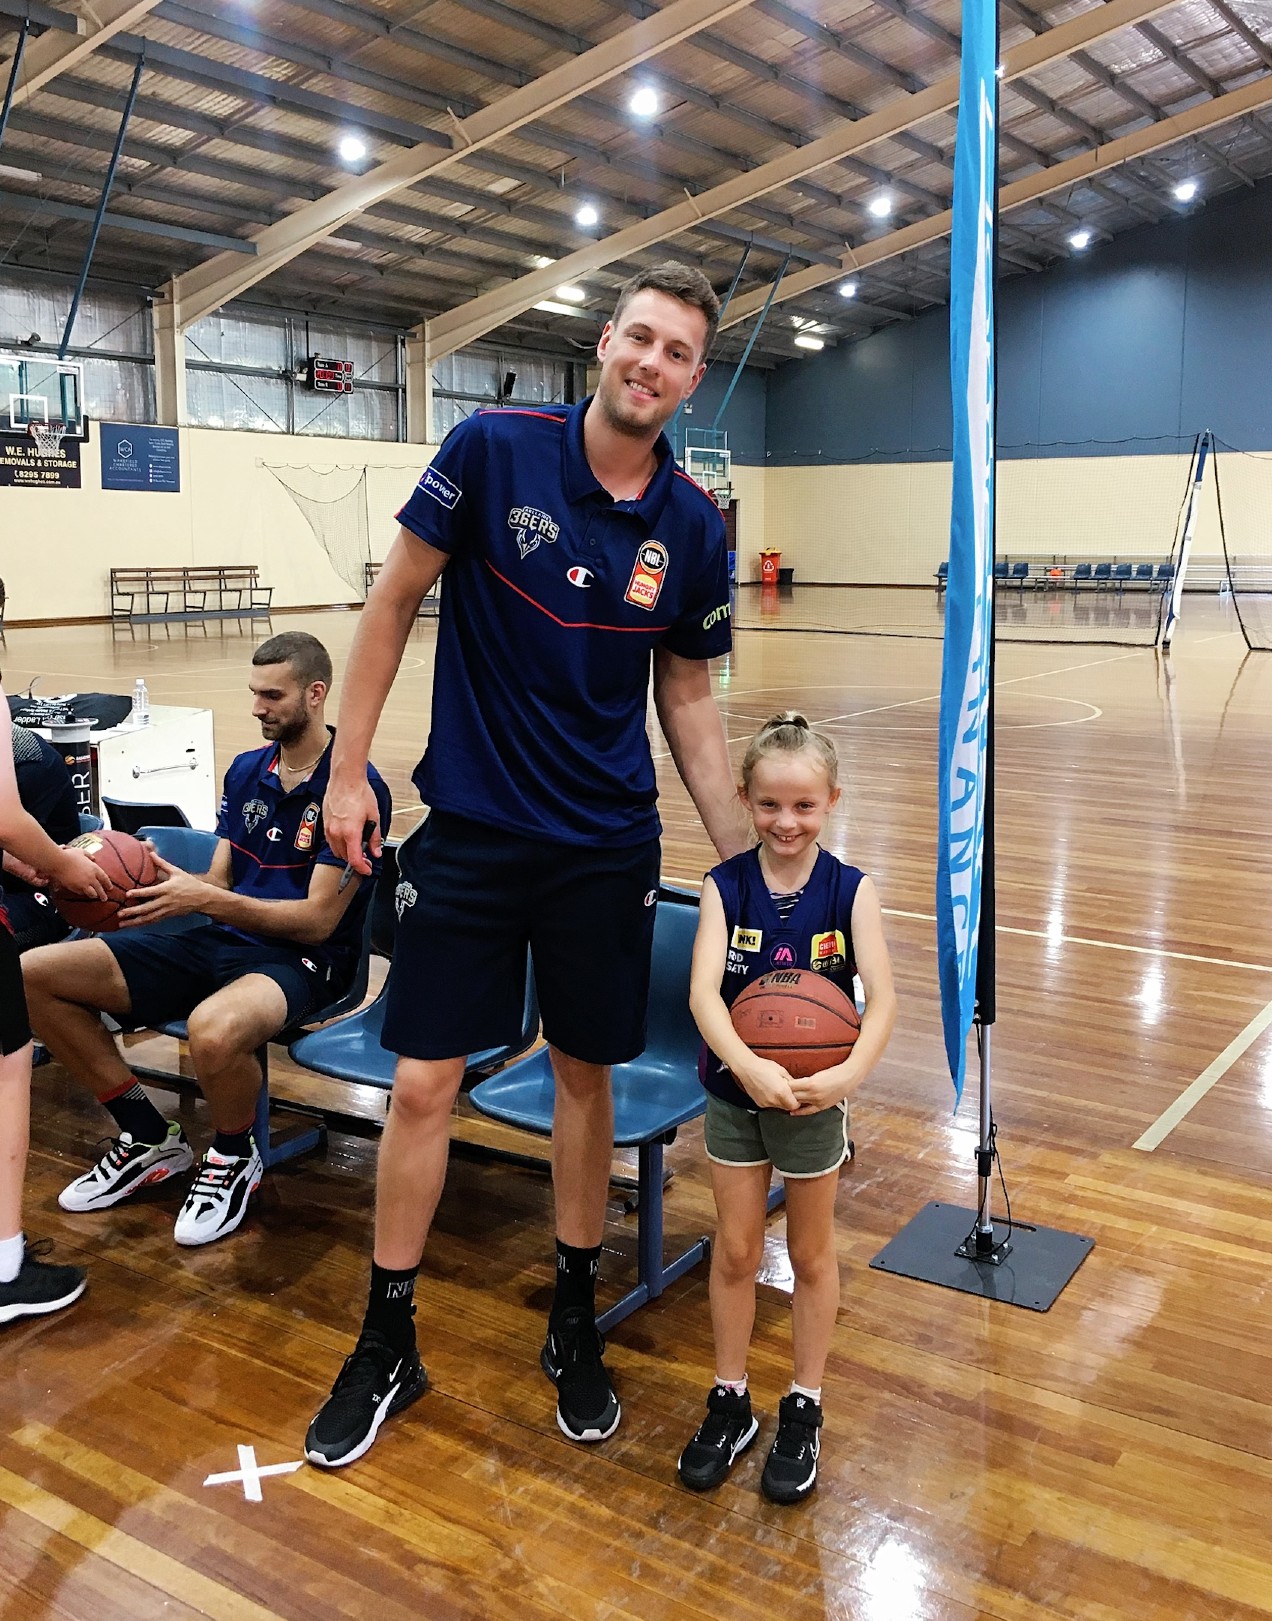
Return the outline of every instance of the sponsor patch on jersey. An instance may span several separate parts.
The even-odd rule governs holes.
[[[781,969],[794,969],[796,962],[796,955],[793,948],[789,944],[782,942],[774,946],[769,956],[769,961],[774,968]]]
[[[282,835],[281,830],[276,826],[272,826],[267,831],[265,837],[270,842],[280,842]]]
[[[732,947],[741,951],[756,952],[761,949],[762,941],[762,931],[734,926],[731,942]]]
[[[567,579],[574,587],[589,588],[594,577],[592,571],[582,566],[573,566],[567,572]]]
[[[242,815],[245,827],[249,834],[253,832],[258,825],[269,816],[269,806],[263,801],[259,799],[252,799],[245,803],[242,810]]]
[[[707,630],[711,628],[717,623],[730,617],[731,611],[730,604],[726,602],[720,606],[710,611],[704,618],[702,622],[702,629]]]
[[[508,523],[513,532],[522,560],[537,548],[541,542],[553,543],[559,538],[560,526],[551,516],[536,508],[525,506],[515,506],[509,512]]]
[[[813,971],[830,972],[842,969],[846,964],[846,950],[843,932],[836,930],[817,934],[812,937],[810,948],[810,963]]]
[[[407,909],[414,906],[418,898],[418,891],[408,880],[402,880],[395,889],[395,910],[400,921]]]
[[[311,802],[304,811],[294,842],[294,847],[301,851],[307,851],[312,847],[316,825],[320,814],[320,805],[316,802]]]
[[[625,594],[626,601],[647,610],[652,610],[656,603],[662,587],[668,563],[668,552],[660,542],[651,540],[641,544],[628,588]]]
[[[452,510],[462,495],[462,490],[439,471],[430,466],[425,471],[417,487],[444,506],[448,510]]]

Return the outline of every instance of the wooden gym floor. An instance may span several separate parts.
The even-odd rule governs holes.
[[[902,1008],[892,1047],[853,1113],[858,1154],[839,1195],[842,1310],[828,1375],[821,1489],[800,1509],[773,1508],[758,1496],[758,1473],[789,1372],[789,1281],[780,1215],[772,1220],[750,1376],[763,1420],[760,1443],[716,1494],[697,1499],[675,1484],[674,1458],[696,1423],[712,1370],[704,1266],[617,1330],[609,1353],[626,1411],[616,1440],[595,1450],[564,1443],[537,1360],[550,1288],[551,1198],[545,1175],[456,1155],[425,1265],[419,1330],[434,1389],[349,1470],[269,1475],[251,1502],[239,1481],[206,1487],[250,1446],[258,1466],[290,1463],[360,1321],[371,1229],[374,1135],[333,1134],[328,1154],[274,1173],[241,1233],[202,1252],[175,1248],[171,1194],[89,1218],[62,1214],[56,1191],[89,1160],[107,1121],[54,1065],[36,1073],[27,1227],[91,1269],[89,1294],[63,1317],[4,1331],[0,1416],[3,1617],[566,1617],[600,1621],[700,1617],[917,1621],[921,1618],[1239,1618],[1272,1614],[1272,856],[1267,834],[1272,657],[1250,657],[1212,599],[1195,598],[1168,667],[1148,649],[1004,645],[998,663],[999,1020],[995,1034],[995,1103],[1012,1207],[1019,1219],[1093,1235],[1096,1248],[1048,1315],[1015,1309],[870,1271],[867,1262],[929,1199],[974,1202],[975,1082],[956,1117],[941,1052],[932,937],[938,642],[746,632],[716,675],[732,741],[787,705],[827,723],[841,746],[846,791],[832,844],[875,875],[887,911]],[[247,712],[245,668],[253,633],[226,624],[114,640],[109,626],[11,630],[2,656],[8,690],[128,689],[144,673],[155,703],[212,704],[221,766],[258,739]],[[434,630],[418,628],[375,746],[405,834],[419,814],[408,780],[426,724]],[[669,1244],[711,1228],[699,1130],[686,1129],[670,1153]],[[696,880],[712,858],[664,754],[667,874]],[[275,1090],[382,1119],[384,1100],[288,1073],[278,1065]],[[634,1269],[634,1222],[612,1205],[601,1291],[610,1296]],[[311,627],[343,662],[354,615],[277,616],[274,628]],[[188,1092],[177,1106],[202,1145],[207,1124]],[[1171,1109],[1202,1078],[1191,1112]]]

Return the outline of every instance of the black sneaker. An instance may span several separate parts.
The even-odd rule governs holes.
[[[708,1395],[707,1416],[684,1450],[678,1462],[680,1480],[693,1491],[706,1491],[720,1485],[727,1477],[735,1461],[753,1442],[758,1431],[758,1423],[753,1415],[748,1391],[737,1393],[717,1384]]]
[[[560,1429],[570,1439],[581,1442],[600,1442],[613,1435],[621,1419],[621,1408],[602,1360],[605,1343],[590,1312],[576,1307],[550,1321],[540,1365],[558,1389],[557,1421]]]
[[[775,1503],[792,1504],[806,1497],[815,1489],[820,1445],[818,1432],[824,1421],[820,1404],[801,1394],[791,1392],[780,1401],[778,1430],[763,1471],[761,1485],[764,1495]]]
[[[426,1392],[429,1380],[414,1343],[404,1355],[376,1332],[364,1330],[334,1384],[331,1394],[309,1426],[305,1443],[305,1457],[312,1463],[332,1469],[361,1457],[371,1447],[384,1420],[407,1407]]]
[[[43,1258],[51,1251],[51,1240],[43,1240],[26,1246],[21,1267],[16,1280],[0,1284],[0,1323],[6,1323],[22,1317],[51,1313],[69,1305],[82,1294],[86,1286],[86,1276],[83,1270],[72,1266],[49,1265]]]

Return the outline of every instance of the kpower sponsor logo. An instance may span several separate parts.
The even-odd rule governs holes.
[[[453,510],[462,495],[462,489],[433,467],[429,467],[425,471],[417,487],[437,501],[448,510]]]

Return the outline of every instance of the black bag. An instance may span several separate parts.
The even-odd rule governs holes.
[[[121,724],[131,713],[132,697],[106,693],[78,693],[55,698],[42,698],[30,696],[9,696],[8,701],[13,724],[25,727],[46,727],[76,721],[88,721],[95,730],[104,730]]]

